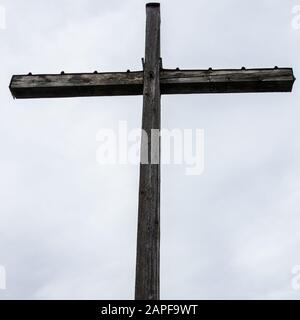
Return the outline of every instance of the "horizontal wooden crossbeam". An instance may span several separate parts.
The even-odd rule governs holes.
[[[143,94],[143,72],[137,72],[109,73],[97,73],[67,74],[45,75],[17,75],[12,77],[10,88],[12,95],[16,98],[49,98],[70,97],[93,96],[106,96],[129,95],[139,95]]]
[[[292,68],[275,68],[271,69],[242,69],[238,70],[234,69],[216,70],[163,70],[160,76],[162,93],[169,94],[182,94],[205,93],[241,93],[264,92],[291,92],[295,79]]]
[[[239,93],[262,92],[291,92],[295,79],[292,68],[274,68],[270,69],[252,69],[196,70],[162,69],[160,72],[160,78],[161,94],[183,94],[206,93]],[[91,73],[40,75],[14,75],[11,80],[10,89],[13,96],[18,99],[33,98],[48,98],[71,97],[96,96],[139,95],[143,95],[144,71],[138,71],[136,72]]]

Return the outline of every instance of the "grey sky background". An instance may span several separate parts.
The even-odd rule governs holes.
[[[13,100],[8,89],[12,74],[42,73],[140,70],[144,53],[145,1],[129,0],[96,1],[66,0],[38,1],[0,0],[0,4],[6,8],[7,29],[1,30],[0,71],[0,262],[7,270],[7,291],[0,291],[0,299],[132,299],[134,292],[138,182],[139,166],[100,166],[96,161],[96,134],[102,128],[117,128],[119,120],[127,120],[129,128],[141,127],[142,97],[111,97],[41,100]],[[291,288],[292,267],[300,264],[300,165],[299,86],[296,80],[293,94],[255,94],[162,96],[162,127],[169,128],[205,129],[205,172],[200,176],[185,176],[185,165],[162,166],[161,241],[161,298],[166,299],[231,299],[300,299],[300,292]],[[293,66],[296,79],[300,72],[300,31],[292,28],[292,9],[299,1],[259,0],[195,1],[161,0],[163,65],[167,68],[223,68]]]

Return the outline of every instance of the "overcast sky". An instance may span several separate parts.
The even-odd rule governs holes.
[[[139,166],[132,165],[100,166],[96,161],[97,142],[96,135],[101,128],[117,129],[120,120],[128,121],[128,128],[141,127],[142,97],[111,97],[40,100],[13,100],[8,89],[12,74],[77,72],[140,70],[144,53],[145,1],[131,0],[55,0],[49,1],[27,0],[0,0],[0,4],[6,9],[6,29],[0,31],[1,48],[0,55],[0,263],[7,271],[7,291],[0,290],[0,299],[132,299],[134,295],[135,261]],[[299,87],[297,81],[292,94],[183,95],[162,97],[162,127],[169,129],[205,129],[205,172],[200,176],[186,176],[184,165],[162,166],[161,225],[161,299],[231,299],[300,299],[300,292],[291,288],[292,268],[300,263],[300,125]],[[300,29],[292,29],[292,10],[300,1],[260,0],[188,0],[161,0],[163,65],[167,68],[209,68],[271,67],[276,66],[293,67],[296,78],[300,73]]]

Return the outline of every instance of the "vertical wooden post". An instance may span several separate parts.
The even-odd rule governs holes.
[[[141,151],[140,178],[138,220],[137,245],[136,274],[135,299],[140,300],[159,300],[160,296],[160,281],[159,277],[160,269],[160,138],[156,139],[151,134],[152,129],[156,129],[156,133],[160,132],[161,124],[161,106],[160,83],[160,7],[159,3],[148,3],[146,6],[146,42],[144,72],[143,111],[142,127],[143,133]],[[156,159],[155,164],[150,160]]]

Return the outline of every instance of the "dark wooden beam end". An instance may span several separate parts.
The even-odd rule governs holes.
[[[146,5],[146,9],[148,7],[160,7],[160,3],[156,3],[155,2],[151,3],[147,3]]]

